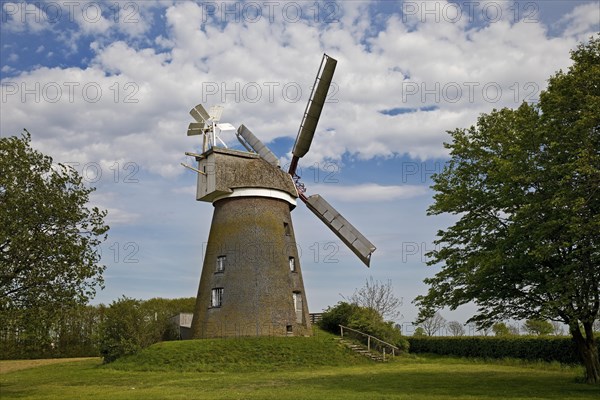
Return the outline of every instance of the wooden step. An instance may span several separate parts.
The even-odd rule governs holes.
[[[374,361],[380,362],[384,361],[383,357],[375,354],[368,350],[368,349],[361,345],[356,344],[342,338],[336,338],[339,342],[347,347],[354,352],[358,354],[369,358]]]

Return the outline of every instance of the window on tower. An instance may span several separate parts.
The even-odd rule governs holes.
[[[290,227],[288,223],[285,222],[283,223],[285,235],[287,236],[291,236],[291,232]]]
[[[226,256],[222,255],[224,256],[219,256],[217,257],[216,270],[217,273],[224,272],[226,261]]]
[[[302,296],[300,292],[293,292],[293,300],[294,308],[296,316],[296,322],[298,323],[302,323],[303,321],[303,309]]]
[[[222,303],[223,292],[223,288],[214,288],[213,290],[212,288],[211,299],[211,307],[215,308],[217,307],[221,307]]]
[[[293,257],[289,257],[289,267],[291,272],[296,272],[295,258]]]

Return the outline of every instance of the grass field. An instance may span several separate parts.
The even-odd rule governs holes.
[[[412,356],[396,357],[393,361],[383,364],[360,358],[350,353],[324,334],[317,339],[289,338],[260,340],[198,341],[167,343],[152,347],[139,354],[108,365],[102,365],[98,358],[40,366],[0,374],[0,399],[7,399],[228,399],[358,399],[362,400],[379,399],[487,399],[600,399],[600,388],[576,382],[583,372],[579,367],[566,367],[555,364],[513,362],[489,362],[430,356]],[[227,353],[220,347],[227,343],[237,348]],[[240,363],[230,358],[236,353],[246,361]],[[281,340],[285,341],[285,347],[280,352]]]
[[[0,374],[2,374],[18,370],[27,369],[42,366],[54,364],[67,362],[88,360],[93,358],[62,358],[60,359],[46,359],[24,360],[0,360]],[[94,358],[97,360],[99,358]]]

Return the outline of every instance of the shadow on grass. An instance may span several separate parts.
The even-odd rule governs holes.
[[[438,398],[461,399],[537,399],[585,399],[600,398],[600,386],[593,386],[577,383],[574,377],[565,376],[559,373],[516,370],[466,371],[449,366],[448,371],[413,371],[404,369],[397,371],[375,371],[371,373],[341,374],[325,377],[318,377],[306,381],[306,384],[325,391],[329,390],[337,392],[364,393],[366,399],[378,394],[382,398],[393,397],[404,397],[418,399],[434,399]]]

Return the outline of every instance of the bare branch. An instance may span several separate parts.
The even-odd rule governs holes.
[[[352,296],[348,298],[342,297],[349,302],[364,307],[370,308],[376,311],[383,317],[392,320],[401,316],[399,309],[403,303],[402,299],[395,296],[391,280],[389,280],[385,283],[373,279],[373,277],[369,277],[362,288],[356,289]]]

